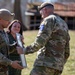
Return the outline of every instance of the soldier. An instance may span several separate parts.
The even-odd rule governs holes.
[[[8,71],[7,67],[8,65],[16,69],[22,69],[22,65],[21,67],[18,63],[18,61],[13,61],[10,59],[8,59],[8,55],[9,45],[9,41],[7,35],[4,30],[4,28],[8,28],[7,27],[13,18],[14,16],[15,15],[8,10],[6,9],[0,9],[0,75],[8,75],[7,72]]]
[[[48,2],[46,2],[42,4],[38,7],[41,15],[43,19],[42,23],[40,25],[39,31],[35,40],[31,45],[26,47],[26,54],[32,53],[38,51],[38,55],[35,61],[34,66],[30,74],[31,75],[61,75],[62,71],[67,60],[69,56],[69,42],[70,38],[69,36],[68,29],[67,25],[64,20],[62,20],[59,16],[54,14],[54,5]],[[19,49],[20,51],[17,53],[21,53],[21,49],[20,47]]]

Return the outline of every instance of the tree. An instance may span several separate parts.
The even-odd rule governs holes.
[[[21,4],[21,0],[15,0],[14,3],[14,9],[15,17],[14,18],[19,20],[22,24],[23,31],[24,30],[26,30],[26,28],[24,24],[23,23],[21,14],[21,10],[20,6]]]

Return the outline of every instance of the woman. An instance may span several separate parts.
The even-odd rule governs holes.
[[[18,53],[17,52],[16,48],[17,44],[15,43],[17,43],[16,38],[16,33],[20,33],[22,35],[23,30],[22,32],[22,26],[20,21],[16,20],[15,20],[13,21],[12,21],[8,28],[9,31],[7,32],[8,34],[10,46],[9,57],[11,60],[19,60],[20,62],[20,58]],[[9,66],[9,75],[21,75],[21,70],[18,70],[13,68]],[[22,43],[23,41],[23,36],[22,38]]]

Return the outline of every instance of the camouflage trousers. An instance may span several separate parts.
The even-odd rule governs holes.
[[[47,67],[41,66],[35,66],[32,70],[30,74],[31,75],[61,75],[61,72],[57,70]]]
[[[0,75],[8,75],[8,72],[0,72]]]

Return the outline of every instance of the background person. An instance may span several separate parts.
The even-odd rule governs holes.
[[[20,55],[17,53],[16,46],[18,45],[16,43],[18,42],[16,41],[16,33],[20,33],[22,35],[22,33],[23,31],[22,31],[22,25],[21,22],[19,20],[13,20],[10,24],[8,28],[8,32],[7,33],[8,33],[9,42],[11,46],[10,46],[10,49],[9,49],[9,57],[13,62],[14,60],[22,61],[20,60]],[[21,75],[21,70],[18,69],[15,69],[10,66],[9,66],[9,75]],[[23,37],[22,37],[22,42],[23,42]],[[15,43],[15,44],[14,44]]]

